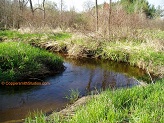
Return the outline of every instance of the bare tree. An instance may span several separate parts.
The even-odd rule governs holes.
[[[23,15],[23,13],[25,8],[28,2],[28,0],[19,0],[19,7],[22,12]]]
[[[110,6],[108,10],[109,10],[108,25],[108,35],[110,35],[110,30],[111,26],[110,28],[111,24],[111,19],[112,7],[112,0],[109,1]]]
[[[61,11],[61,20],[62,22],[62,18],[63,8],[63,0],[61,0],[60,13]]]
[[[6,10],[7,4],[6,6],[6,1],[4,0],[4,14],[5,26],[4,27],[6,30],[7,26],[7,16],[6,12],[7,8]]]
[[[43,8],[43,18],[45,19],[46,14],[45,7],[45,0],[43,0],[43,4],[42,2]]]
[[[88,0],[84,2],[83,5],[84,11],[88,12],[92,10],[94,6],[94,2],[90,0]]]
[[[34,16],[34,11],[33,7],[32,0],[29,0],[30,4],[31,11],[33,16]]]
[[[96,18],[96,31],[98,31],[98,7],[97,0],[95,0],[95,6]]]

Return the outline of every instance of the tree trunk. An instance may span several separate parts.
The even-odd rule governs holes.
[[[63,0],[61,0],[60,13],[61,11],[60,15],[61,13],[61,20],[62,22],[62,18],[63,8]]]
[[[43,19],[45,20],[46,13],[45,10],[45,0],[43,0]]]
[[[95,0],[95,5],[96,17],[96,33],[98,30],[98,26],[99,28],[98,21],[98,7],[97,0]]]
[[[111,18],[112,6],[112,0],[110,0],[109,2],[110,6],[109,4],[109,10],[108,8],[109,12],[108,23],[108,35],[110,35],[111,27]]]
[[[33,16],[34,16],[34,11],[32,3],[32,0],[29,0],[30,4],[31,11]]]

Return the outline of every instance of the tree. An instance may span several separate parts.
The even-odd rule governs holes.
[[[43,0],[43,4],[42,2],[43,8],[43,18],[45,19],[46,14],[45,9],[45,0]]]
[[[88,0],[84,2],[83,5],[84,11],[88,12],[92,10],[94,6],[94,2],[90,0]]]
[[[98,7],[97,0],[95,0],[95,6],[96,18],[96,31],[98,31]]]
[[[32,1],[33,0],[29,0],[30,4],[31,12],[34,17],[34,11]]]
[[[120,1],[123,6],[128,13],[141,12],[145,13],[145,14],[148,18],[152,18],[155,17],[156,10],[154,6],[155,5],[150,5],[148,1],[146,0],[122,0]]]
[[[112,0],[110,0],[109,3],[110,4],[109,11],[108,24],[108,33],[110,36],[110,27],[111,23],[110,25],[111,21],[112,8]]]
[[[158,6],[156,9],[156,17],[163,17],[164,15],[164,9],[162,9],[162,6]]]

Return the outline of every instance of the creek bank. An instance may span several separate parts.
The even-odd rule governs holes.
[[[156,30],[152,31],[153,32],[144,30],[144,37],[137,37],[133,38],[127,37],[123,38],[115,36],[108,39],[105,39],[100,36],[98,38],[96,34],[89,34],[85,35],[80,33],[72,33],[74,34],[66,33],[45,33],[41,34],[41,33],[36,34],[24,33],[25,34],[14,31],[11,31],[7,30],[9,31],[0,31],[0,38],[4,41],[19,41],[30,44],[34,46],[38,47],[54,52],[60,52],[69,55],[69,56],[74,58],[81,57],[98,58],[110,60],[118,62],[123,62],[128,63],[132,66],[136,66],[151,73],[152,74],[161,78],[163,78],[164,74],[164,52],[163,54],[164,45],[163,41],[164,39],[160,36],[158,34],[163,35],[164,31],[160,31]],[[154,32],[157,32],[157,35],[154,35]]]
[[[86,121],[95,122],[99,122],[103,120],[105,123],[110,121],[111,122],[115,122],[122,121],[126,120],[130,122],[135,122],[136,118],[140,121],[146,121],[144,122],[150,121],[157,122],[155,121],[162,122],[163,120],[163,109],[160,108],[163,107],[163,100],[162,96],[164,89],[162,88],[164,83],[164,79],[160,79],[156,84],[150,84],[145,87],[145,86],[138,87],[138,86],[128,89],[119,89],[114,91],[108,90],[103,92],[95,97],[93,96],[84,97],[80,99],[70,106],[69,106],[65,109],[64,109],[59,112],[54,113],[47,118],[48,121],[61,122],[66,122],[70,123],[79,122],[88,122]],[[114,116],[114,118],[110,117]]]
[[[85,57],[90,58],[97,58],[115,61],[118,62],[123,62],[128,63],[132,66],[136,66],[144,70],[145,70],[153,75],[163,78],[164,74],[164,63],[162,62],[164,59],[164,54],[162,50],[158,51],[154,50],[153,47],[152,47],[148,45],[147,47],[147,43],[143,43],[139,44],[127,42],[114,42],[116,41],[110,42],[106,41],[102,42],[97,41],[84,38],[85,39],[71,39],[56,41],[36,42],[29,42],[34,46],[35,46],[54,52],[59,52],[68,55],[69,57],[76,58],[81,58]]]
[[[1,42],[0,45],[0,80],[1,82],[5,82],[10,81],[8,82],[25,81],[41,81],[41,79],[46,77],[47,76],[56,74],[64,70],[63,61],[62,59],[52,53],[48,53],[50,52],[34,47],[33,47],[28,44],[26,44],[19,42]]]
[[[52,119],[57,115],[61,117],[62,118],[68,118],[74,115],[76,111],[76,109],[77,111],[79,107],[85,106],[88,102],[89,101],[95,98],[96,98],[101,95],[101,93],[94,91],[90,92],[94,95],[90,95],[84,96],[80,98],[75,101],[73,102],[75,103],[69,104],[68,105],[68,106],[60,111],[59,112],[55,112],[51,114],[48,116],[47,117],[47,121],[51,121],[51,119]],[[139,85],[136,86],[141,87],[145,87],[149,84],[144,83],[146,82],[138,81]]]
[[[61,111],[50,114],[47,118],[47,120],[51,120],[56,114],[56,113],[61,117],[67,117],[75,115],[74,114],[78,107],[79,109],[79,106],[83,106],[86,105],[86,104],[90,99],[95,98],[99,95],[87,95],[89,96],[85,96],[80,98],[72,104],[67,106],[67,107],[62,110]]]

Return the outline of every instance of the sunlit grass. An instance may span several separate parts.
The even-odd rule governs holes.
[[[21,33],[17,31],[5,30],[4,31],[0,30],[0,38],[3,40],[7,39],[6,40],[10,39],[15,41],[16,40],[27,42],[34,41],[32,42],[36,43],[34,42],[39,40],[40,42],[50,40],[54,40],[54,41],[58,40],[62,40],[66,39],[71,38],[72,35],[69,33]]]
[[[163,123],[164,121],[164,102],[164,95],[163,97],[164,89],[164,79],[162,79],[155,84],[151,84],[144,87],[135,87],[127,89],[109,90],[103,91],[100,95],[93,98],[88,101],[86,105],[82,106],[80,106],[72,113],[75,115],[68,117],[62,117],[58,114],[56,113],[52,115],[55,117],[51,117],[48,121],[45,119],[45,115],[42,112],[42,116],[41,119],[44,119],[41,123],[49,122],[64,123],[115,123],[119,122],[134,123]],[[34,123],[37,123],[35,117],[32,118],[30,117],[26,118],[27,123],[34,121]]]
[[[38,38],[42,36],[41,34],[37,33],[32,33],[34,34],[30,33],[25,33],[23,34],[18,32],[18,31],[4,30],[5,31],[0,30],[0,37],[4,38],[13,39],[27,39],[35,37],[39,37]]]
[[[39,110],[32,112],[34,113],[29,113],[28,118],[25,119],[25,123],[46,123],[46,117],[42,111],[37,111]]]
[[[48,38],[58,40],[62,40],[66,39],[71,38],[71,34],[67,33],[55,33],[48,36],[50,37]]]
[[[110,59],[116,61],[127,62],[131,64],[133,66],[138,66],[138,67],[143,69],[147,69],[152,72],[156,73],[160,73],[160,69],[159,71],[158,68],[162,68],[164,65],[164,54],[162,50],[156,51],[155,48],[150,45],[146,43],[139,43],[139,44],[135,42],[110,42],[106,44],[105,44],[104,48],[103,46],[102,57],[105,59]]]
[[[49,51],[42,50],[38,48],[33,47],[27,44],[20,43],[14,42],[4,42],[0,43],[0,81],[14,81],[24,79],[27,77],[28,78],[39,77],[39,75],[44,75],[52,73],[50,72],[57,73],[63,69],[63,64],[62,59],[58,57],[52,53],[47,52]]]
[[[72,123],[78,122],[79,123],[86,122],[90,123],[97,122],[102,122],[106,123],[111,122],[109,123],[124,122],[142,123],[144,122],[146,123],[151,122],[156,123],[154,122],[162,123],[164,120],[164,108],[163,110],[164,104],[164,95],[163,97],[164,90],[163,85],[164,87],[164,80],[162,80],[162,81],[153,85],[149,85],[146,87],[135,87],[131,89],[122,89],[114,91],[110,91],[110,90],[104,92],[98,97],[92,100],[85,106],[83,106],[78,109],[73,117],[69,119],[69,122]]]

